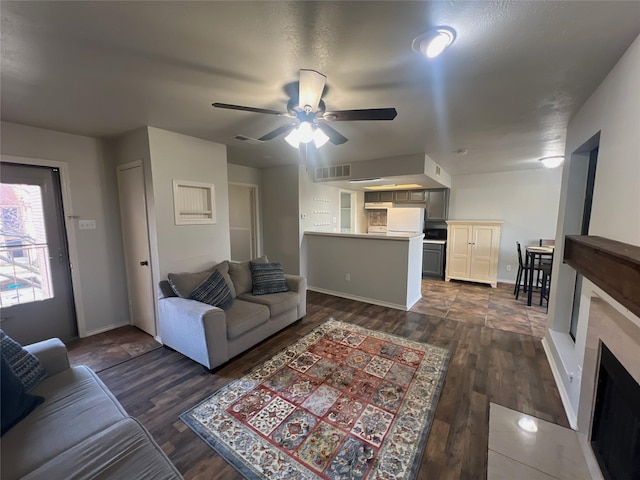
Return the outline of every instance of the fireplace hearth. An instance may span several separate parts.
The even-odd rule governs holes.
[[[604,343],[600,343],[601,351],[591,435],[591,447],[599,464],[603,477],[608,480],[621,479],[636,480],[640,479],[640,386]]]

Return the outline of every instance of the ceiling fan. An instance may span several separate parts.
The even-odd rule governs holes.
[[[392,120],[397,116],[396,108],[383,108],[333,111],[326,111],[326,107],[322,97],[326,81],[326,76],[314,70],[301,69],[299,79],[299,89],[298,98],[292,97],[287,104],[287,112],[281,112],[274,110],[251,107],[222,103],[213,103],[213,107],[288,117],[294,120],[271,131],[256,140],[263,141],[271,140],[281,135],[288,134],[284,139],[294,147],[298,147],[300,143],[307,144],[312,142],[316,147],[320,147],[330,140],[335,146],[345,143],[348,139],[325,122],[338,121]]]

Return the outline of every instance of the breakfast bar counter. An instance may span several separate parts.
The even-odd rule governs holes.
[[[422,244],[424,233],[384,233],[366,234],[308,231],[304,235],[302,249],[302,262],[304,274],[307,278],[308,289],[337,296],[404,310],[409,310],[421,297],[422,259]]]

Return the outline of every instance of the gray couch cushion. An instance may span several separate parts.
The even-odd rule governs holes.
[[[253,287],[252,280],[252,276],[250,266],[250,262],[229,262],[228,266],[229,270],[229,275],[233,283],[237,295],[248,292],[251,292]],[[264,256],[251,260],[251,262],[260,263],[267,263],[268,261],[267,256]]]
[[[257,295],[255,296],[249,293],[245,293],[238,296],[238,299],[267,306],[270,312],[270,316],[274,317],[289,310],[296,309],[298,302],[298,292],[289,291],[285,292],[265,295]]]
[[[58,455],[124,418],[127,414],[111,393],[92,370],[84,366],[78,366],[64,371],[41,382],[29,393],[45,397],[45,402],[39,406],[28,416],[2,437],[2,457],[13,461],[3,461],[1,477],[5,479],[21,477]]]
[[[174,466],[165,458],[161,450],[143,426],[133,418],[126,418],[50,460],[24,478],[31,480],[39,479],[46,480],[80,478],[103,479],[144,479],[153,480],[177,479],[182,478]]]
[[[227,329],[227,338],[233,339],[268,321],[270,317],[269,310],[266,306],[255,303],[250,303],[237,299],[233,304],[231,308],[225,312]]]

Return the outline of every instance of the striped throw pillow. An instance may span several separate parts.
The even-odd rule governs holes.
[[[0,330],[0,350],[3,358],[4,357],[11,369],[23,384],[25,391],[29,391],[45,378],[47,374],[37,357],[33,355],[26,350],[17,342]]]
[[[233,300],[230,289],[219,270],[215,270],[212,274],[205,279],[202,283],[191,292],[189,298],[218,307],[226,311],[232,306]]]
[[[286,282],[281,263],[277,262],[273,263],[264,263],[250,262],[250,266],[251,270],[253,287],[252,294],[255,295],[261,295],[289,291]]]

